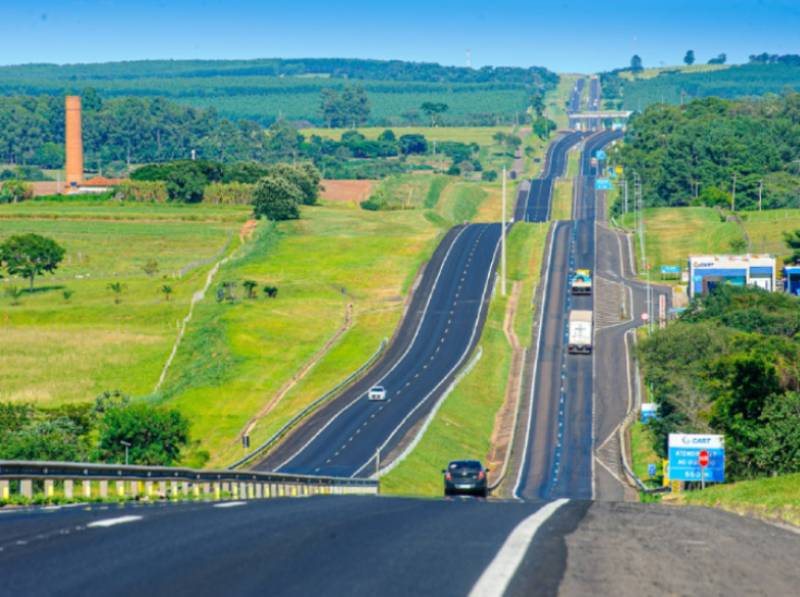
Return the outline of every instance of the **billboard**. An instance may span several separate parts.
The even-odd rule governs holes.
[[[724,482],[725,455],[724,436],[720,435],[690,434],[669,434],[669,479],[675,481],[700,481],[704,478],[706,482]],[[703,475],[699,462],[700,451],[707,451],[709,456],[709,463]]]
[[[595,190],[612,190],[612,185],[610,180],[606,178],[597,178],[595,181]]]
[[[641,423],[647,423],[651,419],[656,418],[657,414],[657,403],[642,403],[641,410]]]

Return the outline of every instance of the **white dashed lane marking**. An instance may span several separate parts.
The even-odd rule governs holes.
[[[138,521],[142,519],[143,516],[131,515],[105,519],[92,522],[86,525],[89,528],[106,528],[117,525]]]

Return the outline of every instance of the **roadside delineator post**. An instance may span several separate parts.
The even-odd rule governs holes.
[[[64,481],[63,487],[64,495],[66,499],[73,499],[74,491],[74,483],[72,479],[68,479]],[[0,481],[0,488],[2,487],[2,481]],[[3,492],[0,489],[0,494]]]

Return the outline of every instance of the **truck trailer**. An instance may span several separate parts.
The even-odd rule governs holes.
[[[569,326],[568,349],[568,354],[591,354],[592,350],[593,333],[592,330],[593,316],[592,311],[586,310],[572,310],[569,315]]]

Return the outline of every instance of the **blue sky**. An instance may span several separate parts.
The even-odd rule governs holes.
[[[468,48],[474,65],[542,65],[560,72],[591,72],[627,64],[633,52],[641,55],[646,65],[677,64],[687,48],[694,49],[699,62],[724,51],[732,62],[746,61],[750,53],[800,53],[800,0],[613,0],[493,1],[411,0],[388,2],[380,0],[325,1],[315,0],[49,0],[0,0],[0,63],[56,62],[61,63],[164,58],[352,57],[425,61],[464,65]]]

